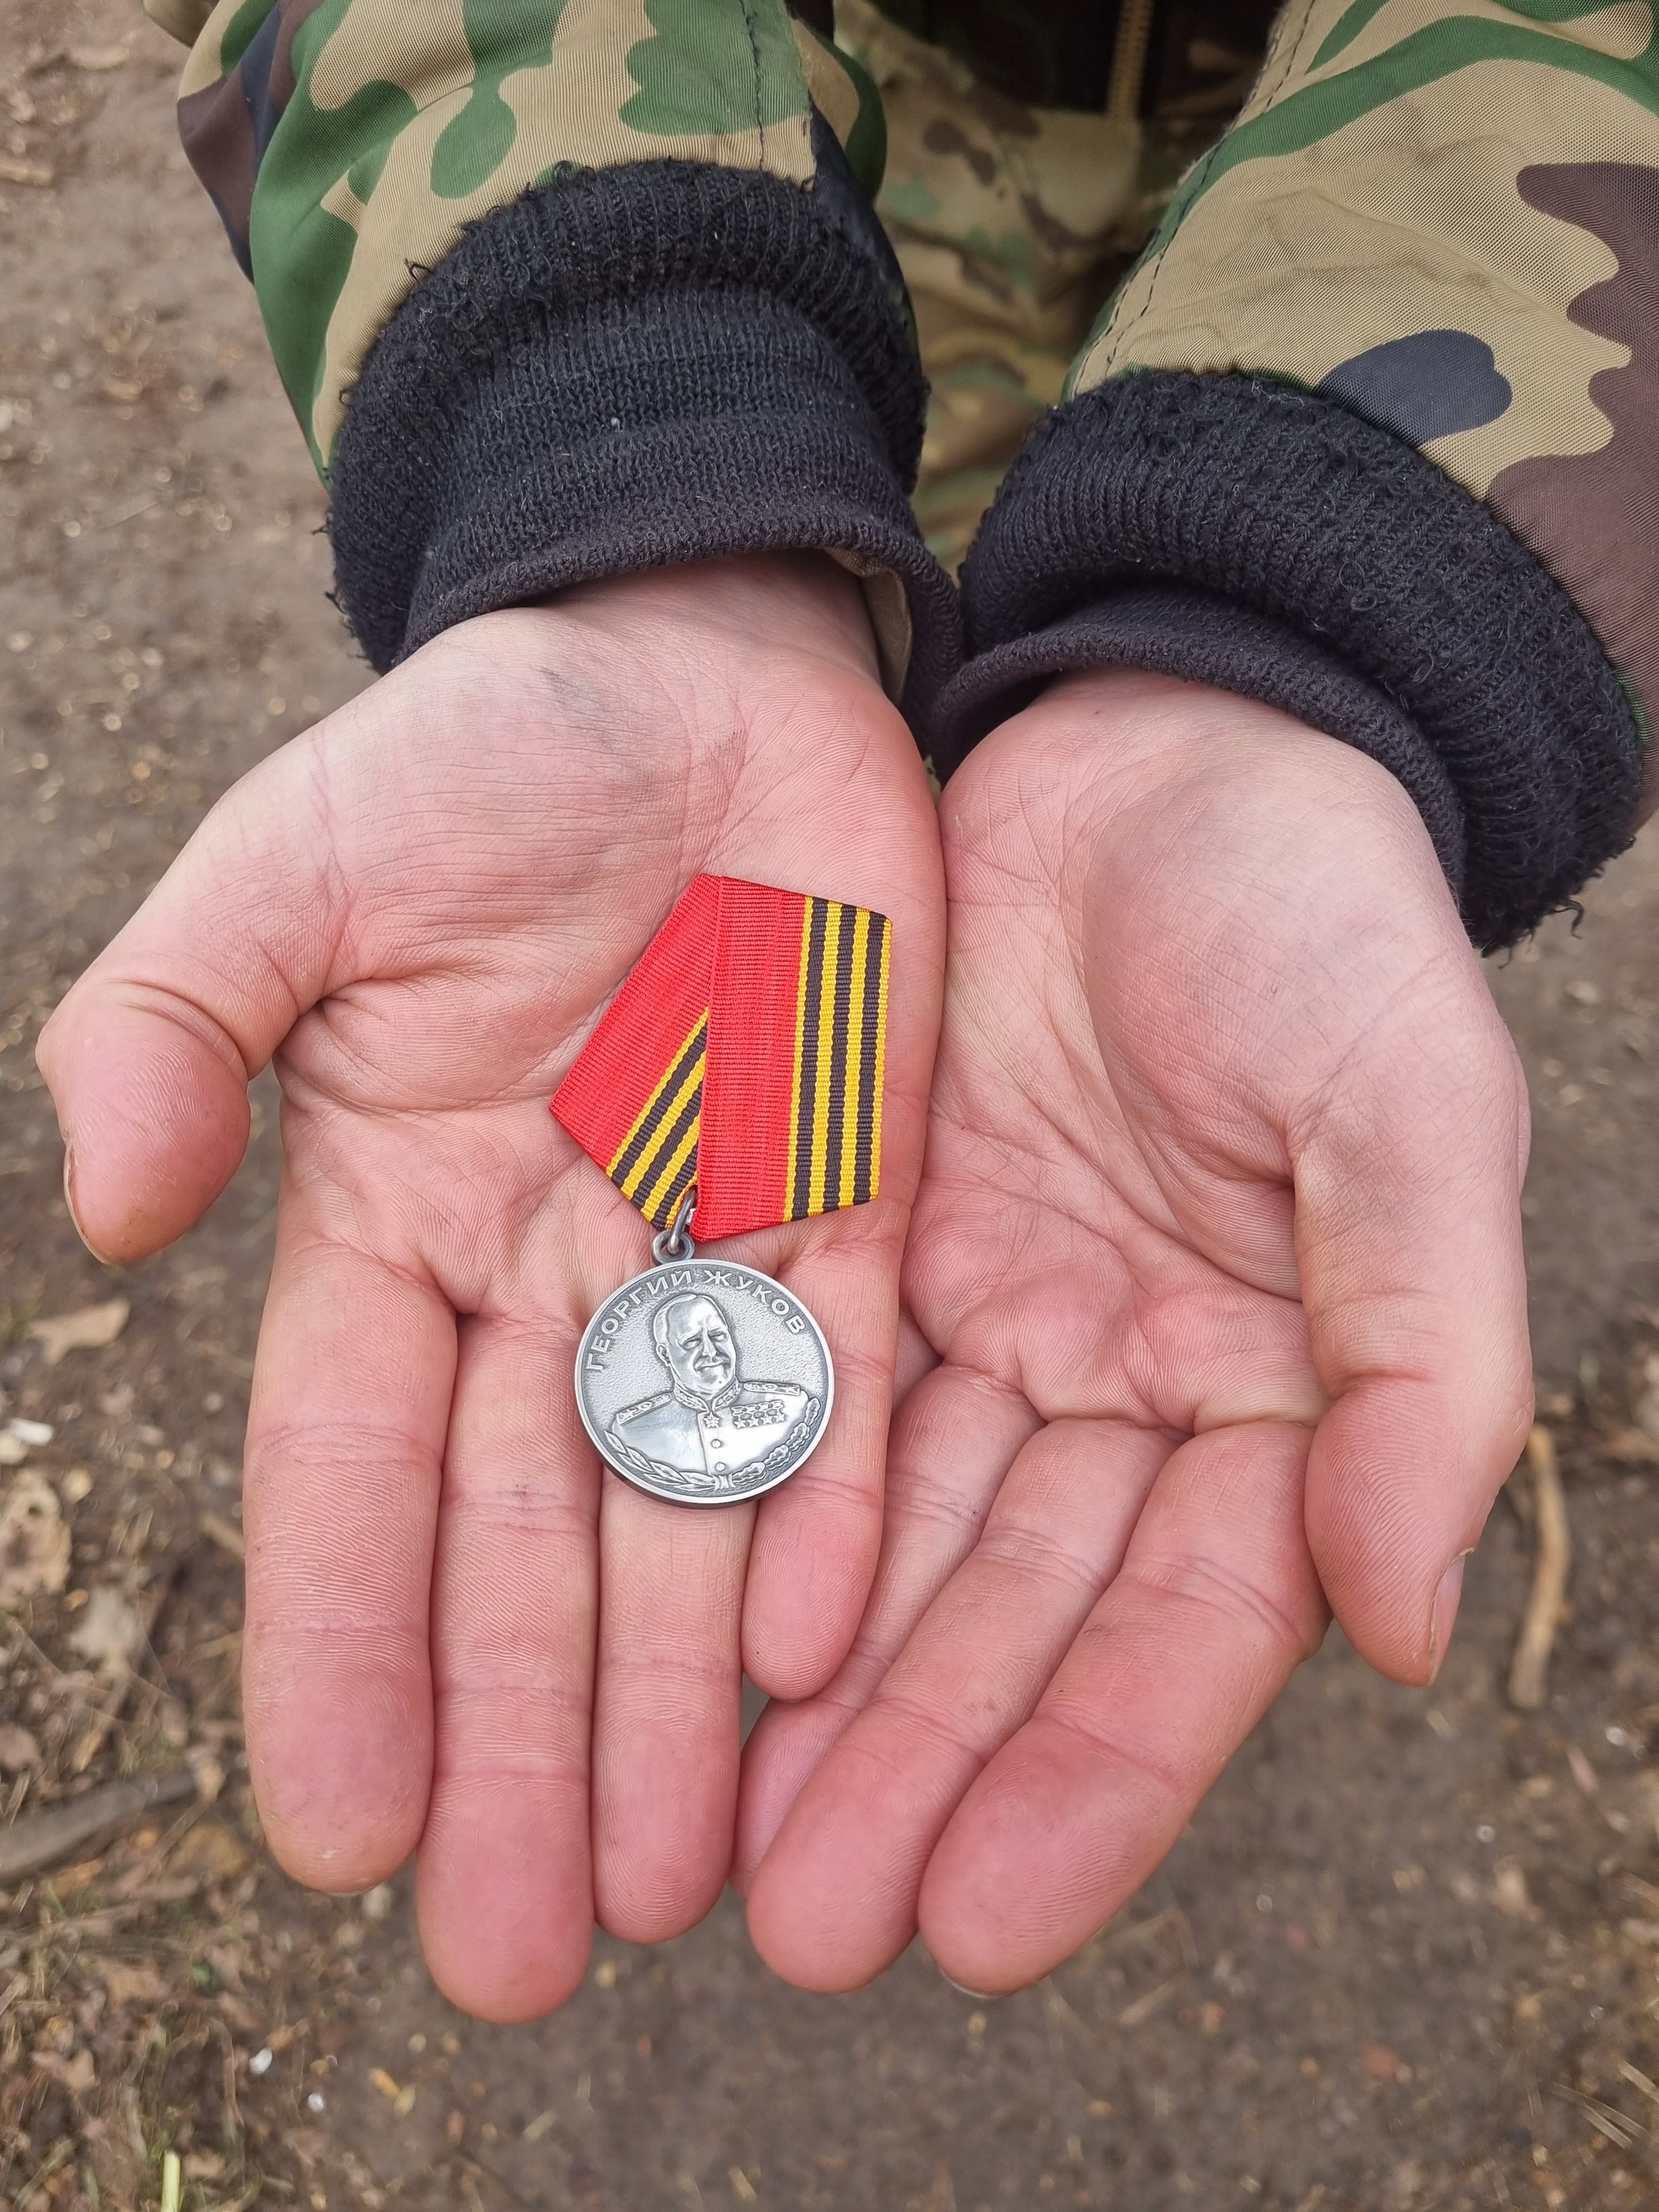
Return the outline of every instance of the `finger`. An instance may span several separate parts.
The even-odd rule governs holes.
[[[970,1552],[1015,1455],[1040,1426],[1039,1417],[1020,1394],[969,1368],[941,1365],[927,1374],[900,1405],[892,1424],[885,1525],[876,1580],[852,1650],[833,1681],[818,1696],[798,1704],[773,1703],[762,1716],[744,1750],[733,1880],[745,1889],[800,1790],[868,1699],[937,1593]]]
[[[1317,1430],[1310,1464],[1306,1507],[1309,1542],[1334,1609],[1357,1649],[1383,1672],[1419,1684],[1432,1679],[1446,1653],[1466,1554],[1523,1446],[1533,1406],[1520,1201],[1526,1146],[1525,1095],[1511,1045],[1479,978],[1462,976],[1437,1010],[1428,989],[1409,1042],[1356,1072],[1358,1089],[1331,1103],[1297,1151],[1298,1255],[1316,1362],[1334,1402]]]
[[[601,1601],[592,1755],[594,1892],[599,1920],[613,1934],[640,1943],[667,1940],[696,1924],[719,1899],[731,1863],[739,1758],[742,1674],[739,1633],[744,1574],[756,1514],[753,1505],[695,1508],[651,1497],[606,1472],[600,1506]]]
[[[743,1663],[754,1683],[774,1698],[801,1698],[821,1688],[845,1656],[868,1595],[880,1549],[884,1472],[898,1324],[897,1276],[903,1220],[898,1210],[881,1202],[836,1221],[826,1243],[783,1270],[789,1286],[816,1317],[831,1350],[835,1400],[823,1440],[803,1469],[760,1501],[743,1620]]]
[[[440,1474],[455,1362],[454,1318],[447,1301],[429,1286],[303,1224],[292,1185],[283,1190],[272,1280],[261,1330],[246,1449],[246,1618],[242,1671],[247,1750],[262,1823],[279,1861],[296,1878],[326,1890],[362,1890],[394,1872],[415,1847],[426,1814],[433,1751],[427,1617]]]
[[[895,1370],[900,1346],[899,1273],[923,1155],[942,988],[944,900],[936,821],[913,746],[892,755],[899,773],[875,781],[867,769],[848,793],[849,810],[865,826],[838,866],[840,893],[890,914],[893,951],[882,1086],[879,1199],[798,1227],[799,1255],[782,1272],[823,1328],[836,1364],[836,1402],[826,1435],[809,1464],[761,1504],[744,1604],[744,1663],[753,1682],[773,1697],[799,1700],[824,1686],[848,1652],[862,1615],[880,1553],[888,1427],[896,1398]],[[921,1364],[913,1330],[902,1340],[908,1369]],[[861,762],[881,758],[865,747]]]
[[[1182,1446],[1158,1476],[1120,1572],[1096,1607],[1030,1722],[997,1753],[957,1807],[930,1861],[920,1893],[919,1923],[933,1957],[948,1977],[970,1990],[1000,1992],[1031,1983],[1071,1954],[1136,1891],[1172,1846],[1194,1808],[1298,1662],[1318,1644],[1327,1615],[1302,1531],[1302,1486],[1308,1431],[1285,1423],[1212,1431]]]
[[[893,1382],[893,1401],[896,1408],[901,1405],[923,1376],[939,1364],[939,1357],[905,1306],[901,1304]]]
[[[972,1553],[941,1593],[866,1706],[805,1788],[759,1871],[750,1898],[750,1929],[763,1959],[787,1980],[817,1990],[860,1987],[898,1956],[915,1932],[918,1896],[929,1857],[955,1807],[988,1759],[1027,1717],[1121,1559],[1145,1498],[1176,1440],[1166,1435],[1102,1423],[1060,1421],[1038,1432],[1016,1459]]]
[[[589,1744],[598,1606],[598,1467],[569,1390],[574,1328],[543,1319],[489,1318],[464,1323],[438,1527],[431,1619],[434,1735],[433,1787],[419,1860],[419,1924],[428,1966],[444,1994],[469,2014],[500,2021],[531,2020],[561,2005],[581,1983],[590,1950],[593,1913],[589,1816]]]
[[[228,1182],[246,1148],[249,1121],[246,1087],[304,1009],[322,994],[337,934],[338,905],[304,784],[309,741],[300,740],[261,766],[218,804],[136,915],[72,988],[40,1036],[38,1060],[55,1100],[66,1149],[65,1192],[80,1233],[100,1257],[129,1261],[161,1248],[194,1222]]]

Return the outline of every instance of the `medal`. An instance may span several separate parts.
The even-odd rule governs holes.
[[[653,1267],[626,1282],[596,1313],[580,1344],[576,1369],[577,1400],[584,1425],[604,1458],[622,1475],[655,1495],[689,1504],[723,1504],[755,1497],[782,1482],[805,1462],[823,1435],[833,1401],[833,1366],[826,1341],[811,1314],[785,1287],[759,1270],[697,1258],[683,1217],[653,1240]]]
[[[823,1437],[833,1403],[833,1362],[822,1330],[792,1291],[757,1269],[697,1255],[689,1231],[712,1240],[864,1202],[877,1194],[890,931],[885,917],[842,902],[719,878],[696,878],[619,992],[551,1103],[555,1116],[653,1227],[653,1267],[621,1285],[596,1311],[579,1345],[575,1380],[579,1412],[597,1449],[618,1474],[656,1495],[687,1504],[726,1504],[760,1495],[797,1471]]]

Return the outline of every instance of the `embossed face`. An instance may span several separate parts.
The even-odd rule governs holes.
[[[709,1397],[726,1387],[738,1375],[737,1351],[726,1316],[714,1300],[702,1295],[674,1299],[653,1317],[653,1334],[658,1353],[677,1382],[700,1396]]]

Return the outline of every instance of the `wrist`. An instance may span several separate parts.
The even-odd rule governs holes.
[[[1056,679],[1026,711],[1002,725],[988,743],[1016,749],[1064,747],[1077,757],[1074,772],[1094,791],[1104,809],[1120,811],[1156,792],[1177,787],[1219,789],[1267,778],[1299,780],[1308,789],[1404,800],[1396,780],[1364,754],[1289,713],[1223,688],[1128,667],[1109,667],[1072,673]]]
[[[680,649],[748,659],[776,653],[806,656],[879,685],[880,669],[875,637],[860,582],[826,553],[791,551],[726,556],[647,570],[574,586],[548,603],[619,643],[628,643],[655,660],[663,658],[665,636],[674,636]]]
[[[1447,896],[1444,877],[1417,808],[1396,779],[1370,757],[1273,708],[1222,690],[1133,670],[1106,669],[1065,677],[985,741],[946,787],[947,804],[981,775],[1012,775],[1066,791],[1066,804],[1048,811],[1061,844],[1052,858],[1060,868],[1142,880],[1148,866],[1164,865],[1199,884],[1204,872],[1252,885],[1263,896],[1325,878],[1325,894],[1341,906],[1368,896],[1367,879],[1421,884],[1423,896],[1440,904]]]

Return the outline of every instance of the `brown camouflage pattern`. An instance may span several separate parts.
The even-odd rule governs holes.
[[[1326,392],[1401,434],[1502,517],[1574,598],[1623,678],[1648,731],[1659,720],[1659,58],[1651,0],[1292,0],[1277,23],[1267,62],[1235,125],[1182,182],[1148,251],[1111,301],[1073,373],[1073,391],[1146,368],[1267,374]],[[1649,803],[1659,794],[1650,746]]]
[[[1127,116],[1035,106],[983,83],[957,53],[925,42],[865,0],[837,0],[837,39],[862,61],[880,93],[887,125],[887,165],[877,209],[895,246],[911,295],[931,397],[915,508],[933,551],[955,568],[1035,417],[1060,399],[1069,366],[1112,285],[1145,241],[1183,166],[1206,144],[1246,87],[1261,54],[1222,44],[1210,24],[1194,28],[1177,53],[1165,51],[1157,88]],[[1097,82],[1083,88],[1107,95],[1112,41],[1105,37]],[[1045,78],[1054,65],[1040,52],[1026,74]],[[1012,72],[1012,42],[1002,42],[1003,78]]]
[[[1613,272],[1568,301],[1568,319],[1628,353],[1628,362],[1596,370],[1587,395],[1612,426],[1611,436],[1592,451],[1576,454],[1540,454],[1511,463],[1492,477],[1487,501],[1524,542],[1541,551],[1650,711],[1650,729],[1659,727],[1659,166],[1583,164],[1522,168],[1516,186],[1526,204],[1600,240],[1613,259]],[[1659,748],[1649,744],[1647,801],[1659,801]]]
[[[193,43],[179,104],[185,138],[256,282],[281,368],[325,473],[358,363],[422,267],[452,249],[465,226],[564,163],[598,167],[666,155],[761,170],[812,190],[814,107],[873,185],[882,109],[888,155],[877,205],[904,270],[933,392],[916,511],[940,557],[957,562],[1033,419],[1065,393],[1145,368],[1267,374],[1323,391],[1397,431],[1501,516],[1576,599],[1652,726],[1659,708],[1659,58],[1651,0],[1293,0],[1271,25],[1262,0],[837,0],[832,50],[823,0],[787,12],[782,0],[145,0],[158,21]]]

